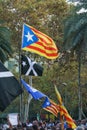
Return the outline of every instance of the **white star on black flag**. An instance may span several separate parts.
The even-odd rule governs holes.
[[[21,74],[28,76],[28,75],[33,76],[42,76],[43,70],[42,66],[37,63],[33,61],[30,61],[32,60],[28,57],[23,55],[21,55]]]

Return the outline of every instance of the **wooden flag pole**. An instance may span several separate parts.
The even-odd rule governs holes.
[[[60,114],[60,118],[61,126],[61,130],[64,130],[64,125],[63,116],[61,115],[61,111]]]

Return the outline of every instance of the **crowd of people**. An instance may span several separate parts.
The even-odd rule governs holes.
[[[1,126],[0,130],[61,130],[61,122],[57,120],[55,121],[49,120],[51,121],[36,121],[38,120],[30,121],[28,120],[24,123],[19,122],[17,126],[13,126],[10,124],[6,124],[2,125],[2,128]],[[87,119],[83,120],[81,120],[75,121],[77,128],[76,126],[75,130],[87,130]],[[64,125],[64,130],[74,130],[71,128],[69,128],[67,123],[66,122],[65,120],[63,127]]]

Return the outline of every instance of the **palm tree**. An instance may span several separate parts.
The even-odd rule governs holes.
[[[7,60],[8,56],[11,56],[12,52],[11,46],[10,43],[11,37],[10,32],[8,28],[4,26],[2,26],[3,24],[1,20],[0,22],[0,60],[3,62]]]
[[[80,76],[81,64],[81,60],[83,52],[86,52],[87,50],[87,14],[86,10],[87,8],[87,2],[84,0],[83,3],[81,3],[72,9],[72,10],[69,15],[66,19],[64,25],[64,39],[63,50],[66,51],[68,50],[72,52],[72,51],[76,53],[74,54],[77,54],[78,64],[79,62],[78,69],[78,91],[79,105],[78,103],[79,107],[78,105],[79,111],[79,119],[81,119],[82,113],[81,115],[82,109],[81,94],[81,85],[80,81],[81,77]],[[80,11],[84,8],[85,11],[83,12]]]

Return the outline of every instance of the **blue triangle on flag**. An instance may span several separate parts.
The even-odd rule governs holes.
[[[24,24],[23,27],[22,40],[22,48],[29,46],[29,45],[34,43],[38,41],[39,39],[38,38],[28,25]]]
[[[50,101],[48,97],[46,97],[46,98],[43,104],[42,103],[42,108],[45,108],[51,105]]]

